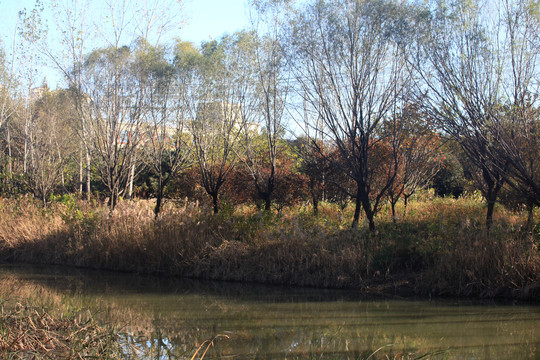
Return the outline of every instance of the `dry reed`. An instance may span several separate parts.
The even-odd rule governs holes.
[[[400,288],[422,294],[538,299],[540,284],[540,255],[538,249],[539,237],[522,229],[523,216],[501,208],[497,210],[493,228],[488,233],[483,226],[484,206],[473,199],[421,201],[411,202],[405,215],[394,224],[384,211],[380,216],[378,229],[374,234],[364,229],[352,230],[348,228],[349,208],[342,211],[330,204],[320,204],[320,217],[314,217],[307,208],[290,209],[282,214],[263,213],[244,207],[215,216],[197,204],[168,205],[158,219],[154,219],[151,201],[126,201],[119,204],[112,214],[98,206],[73,200],[54,203],[45,211],[30,199],[24,198],[18,201],[0,200],[0,260],[67,265],[114,270],[213,279],[324,287],[351,287],[384,291]]]

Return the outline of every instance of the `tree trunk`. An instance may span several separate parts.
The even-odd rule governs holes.
[[[255,185],[259,199],[263,201],[264,203],[264,211],[270,211],[271,209],[272,195],[274,188],[274,182],[273,175],[270,175],[266,183],[266,187],[264,187],[260,186],[257,180],[257,177],[254,178],[255,184]]]
[[[369,229],[372,233],[375,229],[374,214],[372,210],[367,210],[365,208],[365,210],[366,215],[368,222]]]
[[[487,190],[485,196],[487,203],[486,226],[488,232],[493,222],[493,217],[494,209],[497,197],[499,192],[502,187],[503,182],[498,178],[491,175],[491,173],[484,168],[482,170],[482,174],[485,182],[487,186]]]
[[[113,169],[109,169],[109,175],[108,173],[109,179],[109,186],[108,184],[110,195],[108,204],[110,211],[111,212],[112,212],[116,206],[119,194],[119,184],[114,180],[113,175]]]
[[[359,219],[362,205],[361,201],[359,196],[357,196],[355,200],[355,210],[353,218],[352,226],[350,226],[354,229],[358,228]]]
[[[265,197],[264,202],[265,200],[265,209],[263,210],[267,211],[270,211],[271,209],[271,198],[269,194],[268,193]]]
[[[87,199],[89,202],[91,195],[91,160],[89,151],[86,148],[86,191]]]
[[[368,221],[369,230],[374,232],[375,228],[374,217],[374,213],[371,207],[371,203],[370,203],[368,194],[363,191],[359,188],[357,192],[356,200],[356,204],[352,227],[357,229],[358,225],[359,217],[361,209],[363,208],[365,214]]]
[[[405,218],[407,212],[408,200],[411,195],[404,194],[404,211],[403,213]]]
[[[395,209],[396,201],[393,200],[395,199],[391,199],[390,204],[391,202],[391,210],[393,223],[396,223],[396,214]]]
[[[161,210],[162,201],[163,195],[162,191],[158,191],[158,193],[157,195],[155,208],[154,210],[156,220]]]
[[[213,208],[213,213],[218,215],[219,209],[218,193],[214,192],[210,194],[212,198]]]
[[[319,211],[318,207],[319,201],[319,194],[316,189],[317,188],[316,183],[316,179],[312,177],[309,182],[310,193],[312,201],[313,207],[313,212],[314,216],[318,216]]]
[[[109,205],[108,203],[111,213],[115,208],[117,204],[118,198],[118,196],[117,190],[115,187],[111,192],[109,200]]]
[[[362,193],[361,196],[361,201],[364,212],[368,221],[369,231],[374,231],[375,229],[374,216],[375,215],[370,203],[369,196],[367,193]]]
[[[135,156],[134,154],[131,161],[131,165],[129,179],[129,183],[128,190],[127,199],[131,199],[133,194],[133,187],[135,172],[135,163],[136,161]]]
[[[7,128],[7,136],[8,156],[8,178],[11,179],[12,175],[12,170],[13,172],[12,165],[12,151],[11,142],[10,129],[8,125]]]
[[[316,196],[312,196],[313,208],[313,212],[314,216],[318,216],[319,212],[318,205],[319,201],[317,196],[315,195]]]
[[[489,198],[488,196],[487,203],[487,208],[486,221],[486,225],[487,229],[490,229],[492,225],[493,221],[493,216],[495,204],[495,200],[493,197]]]
[[[158,189],[155,208],[154,211],[156,220],[161,210],[162,201],[163,197],[163,187],[162,174],[159,174],[158,181]]]
[[[28,144],[27,125],[25,125],[24,144],[23,163],[23,173],[26,174],[27,172],[28,145]]]
[[[79,194],[82,199],[83,189],[84,178],[83,171],[83,161],[82,156],[83,158],[82,149],[79,154]]]

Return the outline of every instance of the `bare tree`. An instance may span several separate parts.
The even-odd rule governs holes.
[[[2,127],[13,112],[12,103],[14,80],[13,66],[13,62],[9,63],[6,58],[6,55],[2,46],[2,44],[0,41],[0,128]]]
[[[357,227],[362,208],[366,216],[371,231],[375,229],[374,216],[380,208],[381,201],[394,180],[398,164],[394,160],[384,169],[379,167],[383,165],[376,160],[374,148],[384,141],[393,147],[397,138],[390,132],[383,133],[382,126],[387,120],[392,121],[391,112],[402,93],[407,80],[399,44],[399,36],[401,29],[400,13],[407,10],[392,2],[380,1],[344,1],[312,1],[302,9],[294,20],[294,25],[290,35],[289,56],[300,89],[299,93],[311,107],[311,111],[316,112],[312,119],[321,119],[324,123],[325,138],[336,146],[344,166],[343,171],[356,183],[356,190],[350,195],[357,201],[352,226]],[[375,175],[383,173],[386,181],[375,189]],[[394,155],[398,149],[393,148]]]
[[[507,182],[523,195],[531,216],[534,206],[540,206],[540,122],[540,76],[539,72],[540,64],[540,15],[537,3],[523,0],[510,1],[506,0],[501,3],[502,25],[505,40],[501,42],[504,77],[501,82],[502,88],[501,105],[491,110],[493,118],[488,136],[493,139],[495,145],[492,150],[491,156],[499,165]],[[529,222],[533,221],[530,216]]]
[[[276,165],[278,157],[278,153],[283,151],[283,145],[280,141],[285,131],[284,117],[289,88],[290,77],[285,72],[286,62],[280,43],[281,27],[283,20],[283,5],[279,2],[253,1],[252,6],[254,10],[252,21],[253,31],[257,34],[261,34],[253,38],[253,57],[252,61],[253,73],[251,96],[254,98],[249,102],[245,100],[244,109],[255,108],[243,117],[244,122],[249,120],[253,123],[245,123],[244,141],[242,143],[245,148],[244,164],[253,181],[258,197],[264,204],[264,208],[267,212],[271,208],[272,198],[278,179],[276,175]],[[252,124],[262,127],[262,138]]]
[[[41,97],[36,101],[32,118],[30,135],[28,140],[30,152],[27,176],[29,187],[37,198],[41,199],[45,206],[50,195],[65,183],[64,173],[66,164],[71,160],[77,145],[70,123],[73,119],[73,107],[72,100],[68,93],[63,91],[50,92],[46,89]]]
[[[83,186],[86,193],[86,199],[89,200],[91,195],[91,143],[89,127],[90,110],[87,98],[83,92],[82,73],[82,68],[87,52],[87,41],[88,34],[91,30],[88,17],[89,1],[85,0],[58,1],[55,6],[55,11],[57,26],[62,29],[61,34],[62,52],[58,55],[48,52],[49,58],[55,62],[55,66],[61,71],[65,78],[71,91],[77,118],[71,125],[80,139],[79,164],[79,194],[83,194]]]
[[[85,0],[59,0],[52,3],[56,17],[55,22],[60,34],[61,47],[51,45],[47,38],[46,28],[40,24],[40,12],[38,7],[27,17],[32,25],[27,28],[42,35],[34,38],[33,45],[63,74],[74,97],[79,120],[74,125],[82,141],[82,147],[80,153],[80,178],[82,191],[82,158],[85,158],[86,186],[87,196],[90,197],[90,171],[92,154],[99,153],[101,149],[94,148],[100,141],[91,137],[96,134],[95,126],[96,108],[88,91],[97,79],[89,75],[87,60],[91,57],[88,46],[91,40],[103,49],[116,49],[118,57],[124,44],[134,50],[137,45],[151,44],[155,46],[172,31],[181,27],[182,20],[180,16],[182,12],[181,1],[175,0],[140,0],[134,1],[116,0],[106,1],[105,4],[92,2]],[[134,156],[129,161],[134,165]],[[98,51],[94,50],[94,58]],[[103,158],[95,160],[101,162]]]
[[[418,83],[419,100],[423,105],[423,111],[436,121],[445,134],[457,141],[469,158],[478,168],[481,174],[480,189],[487,203],[486,225],[489,229],[492,222],[495,203],[504,183],[504,174],[508,164],[498,162],[490,155],[494,146],[493,138],[488,135],[493,118],[493,110],[499,106],[501,99],[500,86],[503,76],[498,40],[500,25],[497,16],[487,16],[489,8],[481,7],[486,4],[475,4],[459,1],[448,5],[436,4],[433,9],[421,12],[420,21],[415,25],[419,35],[418,49],[410,49],[410,63],[422,81]],[[427,11],[431,16],[424,16]]]
[[[94,51],[88,57],[83,68],[84,93],[87,97],[90,110],[89,122],[89,129],[93,152],[96,161],[95,166],[101,180],[109,192],[109,205],[112,211],[116,205],[119,196],[124,193],[137,152],[142,139],[143,112],[147,108],[146,79],[139,66],[134,51],[127,47],[111,47]]]
[[[14,60],[16,47],[14,38],[12,49],[12,56],[11,60],[8,59],[0,40],[0,131],[5,134],[5,138],[7,150],[7,161],[6,178],[10,183],[13,171],[12,164],[12,150],[11,131],[8,123],[16,112],[17,105],[15,101],[15,90],[17,83],[14,68]]]
[[[29,156],[32,155],[30,141],[32,128],[33,106],[35,102],[41,95],[46,86],[45,79],[41,87],[37,87],[37,81],[38,67],[43,64],[41,53],[31,45],[46,38],[46,32],[41,18],[41,14],[43,10],[43,4],[38,0],[35,7],[28,13],[24,10],[18,13],[20,21],[18,31],[22,40],[19,44],[19,49],[17,59],[20,66],[19,71],[21,74],[20,78],[21,84],[22,102],[24,105],[18,107],[19,111],[17,115],[22,121],[22,135],[24,144],[23,151],[23,174],[28,170]]]
[[[440,169],[441,163],[440,153],[439,149],[442,143],[439,135],[434,131],[433,127],[421,112],[418,104],[411,103],[404,106],[400,113],[395,115],[398,116],[396,124],[399,128],[398,131],[400,138],[400,147],[397,154],[398,172],[394,184],[388,189],[388,197],[390,202],[393,220],[396,220],[395,206],[402,196],[404,200],[405,214],[408,203],[408,199],[418,190],[427,187],[430,182]]]
[[[195,111],[195,121],[191,122],[190,131],[193,137],[196,161],[199,167],[202,185],[212,200],[214,214],[219,211],[219,196],[222,186],[241,155],[240,140],[244,132],[245,116],[251,108],[246,105],[251,77],[250,63],[246,60],[250,55],[252,35],[245,33],[237,33],[231,36],[226,36],[219,42],[212,42],[204,44],[202,50],[203,58],[198,68],[200,73],[198,81],[199,85],[195,97],[191,97],[191,109]]]
[[[148,164],[157,176],[156,193],[156,205],[154,211],[157,218],[161,208],[164,196],[164,188],[177,173],[191,166],[192,156],[191,136],[188,132],[188,118],[189,110],[186,104],[186,99],[190,93],[193,79],[191,70],[181,59],[198,52],[190,44],[178,42],[176,48],[176,67],[165,60],[162,51],[151,52],[148,66],[150,89],[149,96],[149,107],[145,115],[145,125],[147,129],[145,133],[145,147],[148,154]]]

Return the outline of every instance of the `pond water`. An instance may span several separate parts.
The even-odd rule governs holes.
[[[246,284],[206,282],[60,268],[45,268],[21,266],[1,266],[0,271],[0,286],[3,281],[53,296],[60,296],[93,309],[94,316],[102,321],[118,324],[121,337],[138,349],[138,359],[189,359],[205,340],[215,340],[203,359],[355,359],[418,358],[427,353],[431,359],[540,359],[540,306],[533,304],[517,304],[447,300],[424,300],[368,298],[355,291],[288,288]],[[205,344],[197,358],[206,348]]]

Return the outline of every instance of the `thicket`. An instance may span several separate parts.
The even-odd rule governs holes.
[[[425,194],[408,204],[407,209],[400,204],[397,209],[400,218],[394,220],[388,207],[379,216],[380,227],[373,233],[365,228],[351,229],[347,220],[353,210],[351,206],[342,209],[335,204],[321,203],[317,217],[304,205],[293,206],[282,213],[262,211],[253,206],[224,207],[219,215],[210,214],[209,207],[192,202],[169,203],[156,220],[151,201],[124,201],[112,212],[100,205],[77,200],[70,196],[57,199],[46,209],[29,197],[1,201],[0,232],[0,259],[4,261],[56,264],[122,271],[222,280],[244,281],[301,286],[358,288],[372,292],[432,295],[538,299],[540,275],[540,224],[530,231],[523,213],[500,208],[496,211],[493,226],[487,231],[483,217],[486,208],[475,198],[433,198]]]

